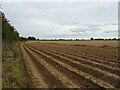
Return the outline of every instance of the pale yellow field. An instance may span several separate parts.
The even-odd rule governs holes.
[[[35,42],[49,43],[53,43],[64,44],[77,45],[82,45],[95,46],[101,47],[102,46],[107,46],[114,47],[118,47],[118,41],[35,41]],[[30,41],[30,42],[34,42],[34,41]]]

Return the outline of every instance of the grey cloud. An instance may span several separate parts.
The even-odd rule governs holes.
[[[72,32],[77,32],[75,33],[83,32],[84,33],[88,31],[94,32],[95,31],[100,30],[100,28],[91,28],[87,27],[89,28],[74,28],[69,30]]]
[[[105,37],[108,36],[113,36],[117,37],[118,32],[117,27],[117,23],[104,23],[100,24],[101,23],[97,24],[93,24],[87,25],[81,27],[71,28],[70,31],[74,33],[87,36],[87,35],[98,36],[98,38],[100,34],[102,38],[104,35]]]
[[[49,38],[52,37],[52,36],[62,38],[60,37],[65,37],[69,38],[69,37],[73,38],[77,37],[82,37],[84,38],[90,36],[90,34],[97,37],[97,33],[101,35],[102,36],[104,32],[109,30],[108,26],[110,25],[114,26],[118,24],[116,23],[110,23],[106,24],[103,22],[116,22],[117,20],[117,3],[93,3],[86,2],[82,3],[78,2],[74,3],[67,3],[63,2],[59,3],[54,2],[50,3],[42,2],[37,3],[31,2],[32,3],[27,3],[23,2],[25,3],[4,3],[3,10],[5,13],[7,17],[15,28],[19,31],[20,35],[23,36],[33,35],[40,38],[49,36]],[[108,30],[104,30],[100,27],[107,27],[108,29]],[[73,27],[69,27],[69,25],[74,26],[74,29]]]
[[[80,32],[84,33],[89,32],[99,31],[101,29],[97,26],[99,25],[91,25],[87,26],[79,27],[75,28],[71,28],[70,31],[73,32],[80,33]]]
[[[118,25],[118,23],[104,23],[102,24],[96,24],[88,25],[88,27],[98,27],[103,26],[114,25]]]
[[[117,33],[119,32],[115,30],[111,30],[113,31],[104,31],[104,33],[110,34]]]
[[[104,26],[107,25],[118,25],[118,23],[107,23],[103,24]]]

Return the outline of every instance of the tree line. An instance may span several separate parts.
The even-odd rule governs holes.
[[[6,18],[4,13],[1,13],[2,17],[2,42],[12,42],[10,43],[17,41],[21,40],[20,39],[19,34],[14,27],[10,24],[8,19]]]
[[[116,39],[118,38],[111,38],[107,39],[101,38],[97,38],[93,39],[95,38],[90,38],[90,40],[120,40],[120,38]]]
[[[30,35],[28,38],[24,37],[20,37],[19,34],[14,27],[15,26],[12,26],[7,18],[6,18],[4,13],[0,12],[0,17],[2,17],[2,40],[3,44],[5,42],[10,42],[10,43],[18,41],[22,41],[33,40],[38,40],[34,37],[30,37]]]
[[[28,38],[24,37],[21,37],[22,42],[23,41],[31,40],[35,40],[39,41],[37,40],[44,41],[81,41],[90,40],[88,41],[97,40],[105,40],[103,41],[112,40],[120,40],[120,39],[114,38],[105,39],[103,38],[96,38],[84,39],[37,39],[34,37],[26,37]]]

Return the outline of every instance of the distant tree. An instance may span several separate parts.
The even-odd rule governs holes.
[[[76,41],[80,41],[80,39],[75,39]]]
[[[108,40],[112,40],[110,37]]]
[[[34,37],[29,37],[26,39],[31,40],[36,40],[36,38]]]
[[[73,41],[73,39],[69,39],[69,41]]]
[[[27,39],[28,38],[22,37],[20,37],[20,41],[26,41]]]
[[[39,37],[37,40],[39,41]]]
[[[94,40],[92,36],[90,40]]]
[[[114,40],[118,40],[115,38],[111,39]]]
[[[103,38],[99,38],[97,39],[93,39],[96,40],[105,40]]]
[[[59,41],[64,41],[64,39],[59,39]]]

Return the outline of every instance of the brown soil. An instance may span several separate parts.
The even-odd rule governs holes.
[[[24,56],[23,56],[27,70],[29,76],[31,81],[31,87],[38,88],[103,88],[119,88],[120,74],[120,67],[117,67],[120,65],[118,62],[118,56],[117,58],[118,53],[116,48],[110,47],[98,47],[83,45],[78,46],[74,45],[57,44],[49,43],[23,43],[21,49],[22,47],[22,49]]]

